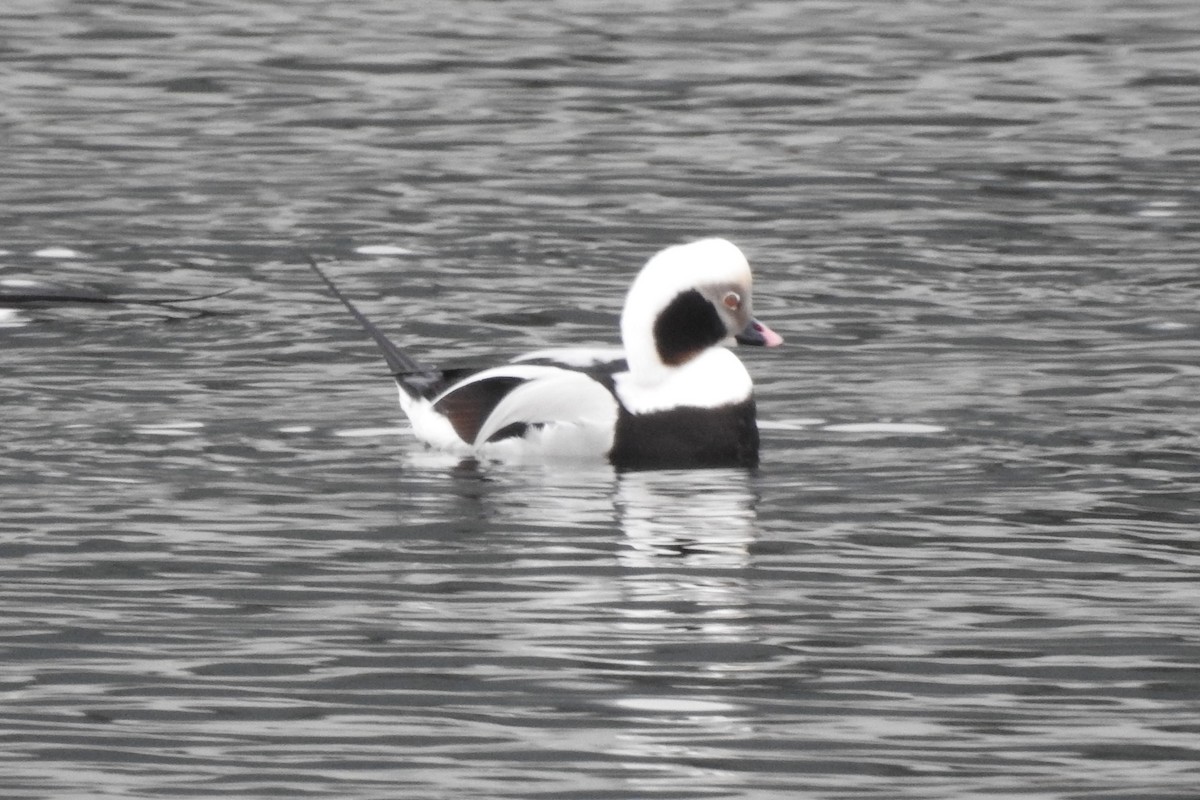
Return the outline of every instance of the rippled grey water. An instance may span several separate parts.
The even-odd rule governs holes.
[[[0,785],[6,798],[160,797],[1195,798],[1200,781],[1200,143],[1200,11],[1193,2],[780,2],[641,4],[307,2],[13,2],[0,11],[1,277],[75,281],[135,300],[234,289],[231,295],[179,306],[50,304],[0,308]],[[759,313],[788,338],[787,348],[743,354],[759,386],[765,462],[759,472],[644,473],[457,465],[406,439],[382,362],[299,260],[314,251],[377,318],[432,360],[467,362],[556,343],[608,342],[631,273],[658,246],[711,232],[737,240],[757,267]]]

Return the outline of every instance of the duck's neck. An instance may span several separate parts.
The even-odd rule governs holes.
[[[673,370],[661,361],[652,330],[642,325],[634,325],[629,322],[630,315],[626,314],[621,321],[622,342],[631,377],[636,383],[647,386],[653,386],[668,379]]]

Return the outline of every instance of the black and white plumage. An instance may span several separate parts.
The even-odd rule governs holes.
[[[423,366],[393,344],[337,288],[312,260],[310,265],[379,345],[400,388],[400,403],[418,439],[434,448],[467,456],[508,461],[557,458],[606,459],[619,469],[756,466],[760,457],[752,381],[742,362],[725,346],[734,339],[744,344],[776,346],[783,340],[751,315],[752,271],[740,250],[725,239],[707,239],[664,249],[649,260],[629,289],[620,323],[623,349],[566,348],[537,351],[501,366],[480,370],[440,369]]]

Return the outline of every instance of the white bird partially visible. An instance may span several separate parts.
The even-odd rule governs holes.
[[[782,338],[751,315],[751,270],[741,250],[725,239],[713,238],[665,248],[650,259],[630,287],[620,322],[623,349],[561,348],[530,353],[504,365],[481,370],[429,368],[401,351],[340,292],[313,260],[308,263],[379,345],[399,387],[400,402],[417,438],[430,447],[466,456],[509,461],[564,458],[607,460],[619,469],[757,466],[759,459],[759,441],[752,381],[742,362],[725,346],[731,342],[772,347],[782,343]]]

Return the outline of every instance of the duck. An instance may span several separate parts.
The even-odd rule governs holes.
[[[398,386],[400,405],[417,439],[430,448],[482,461],[604,460],[618,470],[758,467],[760,446],[752,379],[743,362],[728,348],[732,343],[775,348],[784,339],[752,314],[752,272],[743,251],[724,238],[708,238],[667,247],[650,257],[628,289],[619,323],[622,347],[596,348],[565,347],[537,350],[498,366],[483,368],[441,368],[424,365],[396,345],[348,299],[310,255],[309,266],[377,344]]]

